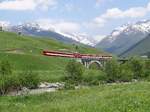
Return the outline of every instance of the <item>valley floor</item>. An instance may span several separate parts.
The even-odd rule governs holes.
[[[67,90],[50,93],[40,94],[41,95],[27,96],[14,96],[16,97],[8,96],[4,96],[0,97],[0,111],[3,112],[149,112],[150,108],[150,83],[148,82],[135,82],[137,83],[125,84],[107,85],[103,85],[95,87],[92,87],[75,90]]]

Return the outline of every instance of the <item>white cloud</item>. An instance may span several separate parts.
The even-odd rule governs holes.
[[[142,17],[146,15],[147,13],[147,9],[142,7],[134,7],[136,8],[131,8],[127,10],[124,11],[117,8],[108,9],[105,14],[101,15],[100,18],[107,19],[117,19],[129,17],[129,18],[133,18]]]
[[[42,28],[54,30],[60,31],[64,33],[78,33],[79,32],[81,27],[80,24],[79,24],[75,22],[61,20],[57,20],[45,19],[40,19],[36,21],[40,24],[40,25]]]
[[[9,26],[10,24],[10,22],[8,21],[1,21],[0,19],[0,26]]]
[[[93,23],[91,24],[95,24],[96,27],[103,27],[107,21],[114,19],[120,19],[129,18],[133,18],[144,17],[148,12],[149,14],[150,8],[150,3],[145,7],[136,7],[130,8],[126,10],[122,10],[118,8],[115,8],[109,9],[103,14],[99,16],[94,19],[93,20],[90,24]]]
[[[97,42],[98,43],[99,42],[107,36],[105,35],[97,35],[93,37]]]
[[[56,0],[6,0],[8,1],[4,1],[0,2],[0,10],[35,10],[36,8],[40,8],[45,10],[49,8],[51,6],[55,6],[57,4]]]
[[[95,25],[99,27],[101,27],[105,25],[106,21],[106,20],[98,17],[94,19],[92,23],[94,24],[92,25]]]
[[[80,25],[76,23],[70,22],[61,22],[56,24],[55,24],[58,29],[64,32],[78,32],[80,28]]]

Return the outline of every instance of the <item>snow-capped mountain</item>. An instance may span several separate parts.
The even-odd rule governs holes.
[[[150,20],[146,20],[148,21],[141,21],[134,24],[126,24],[120,27],[119,27],[112,31],[112,33],[105,38],[99,43],[96,46],[96,47],[101,48],[112,53],[119,54],[123,52],[129,48],[133,45],[141,40],[147,36],[150,32]]]
[[[92,46],[96,45],[96,40],[93,39],[88,36],[89,35],[83,34],[67,34],[57,31],[56,30],[57,33],[62,34],[62,35],[72,39],[78,42],[88,45]]]
[[[92,39],[85,34],[71,34],[62,32],[56,29],[50,25],[50,27],[48,28],[43,27],[40,23],[36,22],[31,22],[25,23],[18,25],[12,26],[9,24],[7,24],[3,22],[3,24],[1,21],[0,26],[2,26],[5,30],[13,32],[21,32],[21,33],[26,35],[37,36],[46,37],[58,40],[62,42],[69,43],[80,43],[88,45],[93,46],[96,44],[94,39]]]

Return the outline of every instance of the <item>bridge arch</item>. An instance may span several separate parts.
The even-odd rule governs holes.
[[[88,64],[88,68],[90,68],[92,64],[96,64],[98,68],[102,68],[103,66],[101,62],[96,60],[92,60],[94,61],[90,61]]]

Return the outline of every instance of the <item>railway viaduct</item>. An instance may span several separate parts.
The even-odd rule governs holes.
[[[96,65],[100,68],[103,67],[108,60],[112,59],[112,56],[108,55],[104,55],[100,54],[102,55],[88,54],[73,53],[60,52],[58,51],[43,51],[43,55],[47,56],[58,57],[63,57],[76,59],[77,61],[83,64],[86,68],[90,68],[90,65],[94,64],[92,63],[98,64]]]

